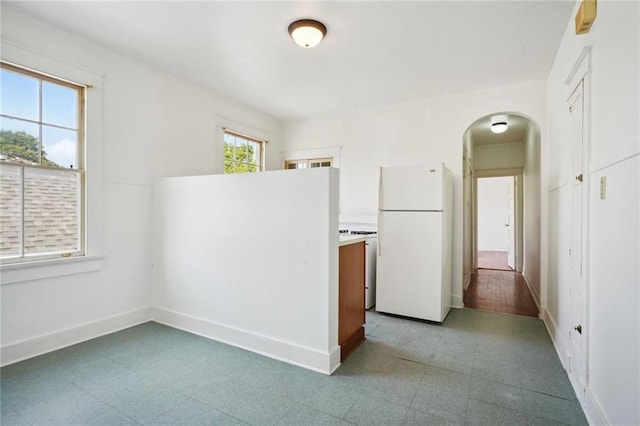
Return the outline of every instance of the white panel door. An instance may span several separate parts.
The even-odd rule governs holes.
[[[380,212],[378,220],[378,241],[376,310],[383,312],[441,322],[443,318],[442,297],[442,213],[436,212]]]
[[[572,311],[571,329],[569,331],[571,351],[570,372],[579,384],[582,392],[577,392],[578,398],[583,399],[582,391],[585,389],[586,367],[585,361],[586,351],[583,326],[584,310],[586,305],[585,300],[585,275],[583,253],[585,225],[584,214],[586,207],[584,193],[585,184],[583,148],[584,138],[584,86],[582,80],[576,88],[569,101],[572,125],[573,178],[570,185],[572,205],[572,217],[570,255],[570,266],[572,273],[570,296]]]
[[[443,210],[442,176],[443,164],[432,167],[428,166],[414,167],[382,167],[380,171],[379,210],[419,211],[430,210]]]
[[[515,181],[516,177],[512,177],[508,184],[507,203],[508,201],[507,212],[507,222],[506,226],[507,230],[507,264],[511,269],[515,270]]]

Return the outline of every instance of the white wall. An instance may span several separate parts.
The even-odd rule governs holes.
[[[436,161],[443,161],[454,174],[454,243],[452,305],[462,307],[463,246],[462,215],[462,156],[463,136],[469,125],[478,119],[496,111],[514,111],[532,118],[544,129],[546,125],[545,82],[532,82],[524,84],[507,86],[395,105],[382,108],[365,108],[326,115],[312,119],[286,122],[284,126],[283,141],[285,150],[308,149],[341,145],[340,188],[341,215],[375,215],[377,211],[378,172],[379,166],[408,165]]]
[[[541,266],[540,235],[541,231],[540,222],[541,211],[540,202],[541,192],[540,179],[540,131],[538,125],[530,124],[527,129],[523,145],[524,149],[523,188],[523,206],[524,212],[523,219],[524,223],[523,238],[523,265],[522,272],[539,307],[540,306],[541,294],[540,271]]]
[[[487,170],[511,168],[522,168],[524,165],[524,145],[521,140],[520,142],[493,144],[483,144],[474,146],[473,162],[475,170]]]
[[[503,251],[508,251],[508,232],[505,226],[508,222],[508,193],[509,183],[514,181],[514,177],[499,177],[495,178],[479,178],[477,185],[478,207],[478,250]]]
[[[586,88],[591,100],[587,115],[590,125],[586,133],[590,163],[584,172],[589,200],[587,213],[588,249],[584,258],[587,263],[588,306],[586,322],[584,326],[587,342],[587,382],[583,400],[588,419],[594,424],[640,424],[640,322],[639,225],[640,212],[638,186],[640,182],[639,170],[640,66],[640,4],[636,2],[608,2],[598,2],[597,18],[589,34],[575,36],[573,18],[568,24],[548,80],[547,88],[549,119],[549,138],[542,144],[543,214],[543,280],[548,286],[542,297],[547,310],[545,320],[550,329],[563,362],[567,362],[567,342],[572,326],[569,299],[570,276],[568,253],[571,225],[569,183],[572,179],[570,126],[566,102],[571,88],[564,84],[586,45],[592,47],[590,81]],[[607,199],[599,198],[599,181],[605,175],[607,179]],[[577,388],[577,394],[582,398],[582,390]]]
[[[8,363],[141,321],[147,320],[151,297],[151,233],[152,201],[151,186],[154,176],[181,175],[211,173],[222,170],[222,151],[220,126],[240,126],[270,140],[267,149],[267,166],[277,167],[279,123],[270,117],[227,100],[216,94],[191,85],[26,16],[3,3],[1,21],[3,52],[7,46],[102,76],[102,152],[88,152],[89,160],[103,169],[100,191],[88,194],[91,203],[99,196],[102,207],[93,214],[103,214],[98,230],[103,240],[100,248],[104,258],[102,271],[4,285],[0,288],[2,309],[2,363]]]
[[[153,266],[153,292],[154,318],[158,321],[328,374],[339,366],[338,327],[338,171],[332,167],[291,171],[276,171],[259,174],[221,175],[159,179],[154,189]]]

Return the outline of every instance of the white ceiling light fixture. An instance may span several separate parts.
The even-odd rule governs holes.
[[[507,130],[508,126],[509,125],[505,122],[496,122],[491,125],[491,131],[494,133],[498,134],[503,133]]]
[[[310,19],[303,19],[292,22],[288,27],[288,31],[294,41],[303,48],[311,48],[319,44],[326,35],[327,30],[325,25],[318,21]]]
[[[493,133],[500,134],[505,132],[508,128],[507,117],[505,116],[494,116],[491,120],[491,130]]]

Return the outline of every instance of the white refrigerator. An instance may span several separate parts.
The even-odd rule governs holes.
[[[378,233],[376,311],[438,322],[443,322],[451,306],[452,232],[453,179],[451,173],[442,163],[430,166],[400,167],[380,167]]]

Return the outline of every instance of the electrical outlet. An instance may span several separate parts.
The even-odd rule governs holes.
[[[606,199],[606,176],[602,176],[600,179],[600,199]]]

